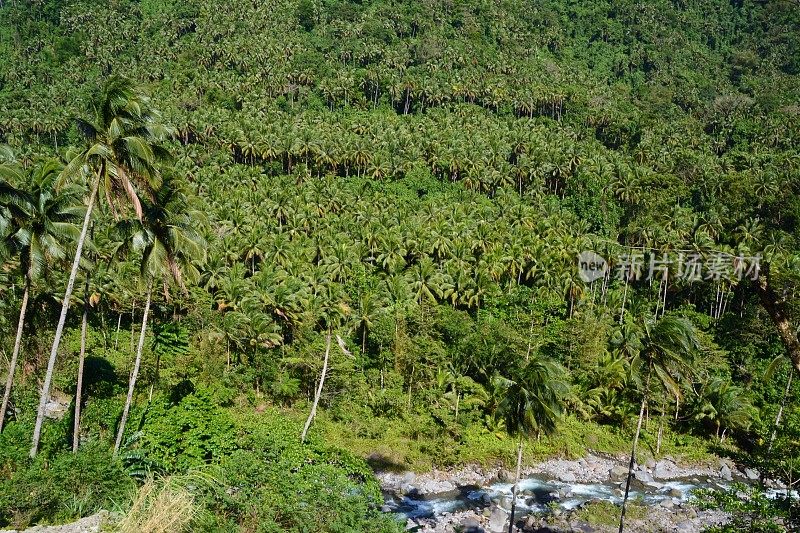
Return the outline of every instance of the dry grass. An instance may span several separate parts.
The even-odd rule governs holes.
[[[134,499],[130,509],[124,518],[117,526],[118,533],[178,533],[186,531],[196,512],[196,505],[190,492],[179,482],[174,478],[165,478],[160,480],[149,479],[140,489]]]

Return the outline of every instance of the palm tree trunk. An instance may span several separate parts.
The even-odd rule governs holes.
[[[101,173],[98,173],[92,187],[82,227],[65,293],[61,311],[49,357],[45,378],[40,397],[30,454],[34,458],[38,451],[42,427],[56,360],[70,303],[70,299],[72,294],[80,263],[81,255],[88,231],[91,217],[99,186]]]
[[[114,349],[117,350],[118,348],[118,344],[119,336],[121,325],[122,313],[120,312],[118,316],[118,321],[115,339],[115,344]]]
[[[142,323],[134,365],[130,378],[126,402],[124,407],[117,434],[114,449],[114,454],[118,453],[121,444],[128,415],[131,407],[133,394],[140,366],[151,299],[153,281],[152,277],[148,282],[147,296],[143,314]]]
[[[659,426],[657,438],[656,455],[659,455],[663,437],[664,419],[664,414],[662,411],[659,422]]]
[[[788,378],[783,397],[776,416],[768,447],[768,453],[771,452],[781,420],[786,402],[788,396],[791,388],[793,374],[794,372],[790,369]]]
[[[635,436],[633,441],[631,457],[629,462],[628,473],[626,480],[626,486],[621,511],[619,529],[619,533],[623,533],[624,529],[624,520],[626,512],[626,506],[629,494],[630,484],[634,466],[638,441],[641,431],[645,408],[647,403],[647,399],[649,391],[650,377],[650,372],[648,372],[647,381],[641,404]]]
[[[517,455],[517,460],[515,477],[515,481],[512,490],[512,497],[510,517],[509,528],[509,533],[513,533],[516,502],[517,493],[519,480],[521,472],[521,468],[523,444],[522,437],[520,436],[518,444]]]
[[[304,442],[309,428],[315,416],[319,400],[323,389],[324,381],[326,376],[329,358],[331,342],[331,333],[329,330],[326,339],[326,348],[324,358],[323,367],[311,410],[304,426],[301,436],[301,442]]]
[[[78,449],[80,437],[80,424],[83,376],[86,346],[87,324],[88,320],[89,300],[90,275],[87,271],[86,275],[84,297],[84,306],[82,318],[80,347],[78,371],[76,384],[75,405],[73,428],[73,439],[72,450],[75,454]]]
[[[622,324],[624,318],[626,298],[627,298],[628,281],[627,274],[624,281],[624,288],[620,314],[619,323]]]
[[[18,325],[12,357],[9,366],[8,371],[2,404],[0,408],[0,431],[2,431],[4,424],[6,411],[8,407],[17,361],[21,346],[21,342],[26,311],[29,298],[30,286],[31,285],[29,277],[27,275],[20,311]]]

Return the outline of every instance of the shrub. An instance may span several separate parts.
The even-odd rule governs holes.
[[[37,522],[67,521],[112,507],[117,502],[128,498],[133,490],[134,484],[108,449],[102,446],[90,444],[81,449],[77,454],[62,453],[49,460],[45,454],[40,454],[36,460],[22,466],[8,478],[0,480],[0,525],[11,525],[18,528]]]

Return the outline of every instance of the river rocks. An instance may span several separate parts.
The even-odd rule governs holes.
[[[469,516],[461,521],[461,526],[463,533],[484,533],[484,529],[479,521],[475,517]]]
[[[659,479],[663,480],[667,479],[671,479],[678,476],[675,475],[678,469],[676,464],[672,461],[668,459],[663,459],[658,461],[653,468],[653,475],[654,479]]]
[[[759,479],[760,475],[759,471],[755,469],[748,468],[744,468],[744,473],[745,477],[749,480],[755,480]]]
[[[726,464],[723,463],[720,469],[719,473],[719,477],[720,477],[726,481],[732,481],[732,473],[730,467]]]
[[[415,513],[409,525],[421,533],[452,533],[460,531],[505,533],[508,529],[508,517],[511,504],[509,484],[513,481],[514,471],[498,468],[484,469],[472,466],[451,471],[437,470],[422,474],[381,472],[376,474],[388,499],[382,511]],[[526,505],[517,506],[518,531],[580,531],[575,510],[586,497],[621,498],[627,474],[627,461],[624,457],[608,458],[590,456],[580,460],[554,459],[524,468],[520,476],[526,480],[519,492]],[[683,484],[679,490],[662,481],[671,479],[700,481],[709,478],[720,485],[726,467],[733,478],[747,477],[744,473],[734,469],[730,461],[690,465],[680,464],[669,457],[654,461],[644,461],[634,471],[632,490],[645,491],[659,503],[649,500],[647,518],[638,521],[631,519],[630,531],[675,531],[678,524],[688,522],[692,527],[685,531],[699,531],[726,518],[724,514],[711,516],[707,511],[699,511],[686,502]],[[451,512],[440,511],[434,516],[428,515],[434,495],[437,501],[453,499],[460,502]],[[539,510],[531,515],[530,509]]]
[[[505,469],[500,469],[497,474],[497,480],[504,483],[513,483],[515,479],[515,474],[509,470]]]
[[[624,479],[628,474],[628,468],[620,465],[616,465],[610,469],[608,474],[609,478],[617,480],[618,479]]]
[[[576,482],[577,479],[575,474],[571,472],[563,472],[558,475],[558,480],[565,483],[572,483]]]
[[[499,508],[494,508],[489,516],[488,529],[491,533],[501,533],[505,530],[507,519],[506,512]]]

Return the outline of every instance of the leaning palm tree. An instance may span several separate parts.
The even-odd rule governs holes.
[[[28,301],[33,281],[43,276],[54,263],[66,258],[66,245],[78,237],[78,223],[83,209],[77,206],[79,195],[75,188],[67,188],[59,191],[54,187],[62,167],[57,162],[47,161],[30,170],[27,181],[31,183],[31,189],[23,194],[8,195],[10,210],[14,212],[14,231],[4,239],[6,246],[19,254],[20,269],[24,277],[24,287],[14,347],[9,365],[0,413],[0,432],[3,428],[21,344]]]
[[[524,436],[551,434],[556,430],[556,425],[561,413],[562,399],[567,386],[557,377],[563,374],[563,370],[555,363],[539,358],[533,358],[523,367],[518,372],[514,379],[496,375],[492,379],[495,390],[502,390],[504,394],[497,408],[505,422],[506,430],[510,435],[518,437],[516,472],[512,493],[512,502],[510,518],[509,533],[513,530],[516,500],[521,467]]]
[[[169,298],[169,282],[174,281],[184,293],[188,293],[185,282],[186,278],[199,279],[197,262],[205,258],[205,244],[197,229],[198,218],[192,211],[186,210],[187,199],[181,190],[172,183],[163,185],[157,193],[154,203],[144,202],[142,220],[124,221],[117,226],[125,237],[122,249],[130,248],[141,253],[140,275],[146,286],[146,300],[134,364],[130,377],[127,395],[115,442],[114,453],[120,448],[133,397],[141,361],[153,290],[154,282],[160,279],[163,283],[165,298]]]
[[[681,397],[681,391],[678,381],[692,372],[689,360],[699,347],[698,337],[692,324],[687,318],[668,315],[659,319],[649,316],[641,320],[636,327],[637,332],[635,342],[626,339],[631,354],[630,367],[635,379],[642,387],[640,409],[629,465],[620,517],[619,533],[623,533],[626,508],[636,456],[636,451],[646,407],[653,390],[653,380],[669,392],[671,397]]]
[[[126,199],[140,220],[143,216],[140,196],[151,197],[162,181],[158,164],[170,155],[158,144],[167,139],[172,132],[160,123],[160,117],[151,107],[149,98],[141,93],[127,80],[115,77],[108,81],[100,97],[92,106],[93,122],[78,119],[77,123],[87,142],[86,146],[72,158],[62,173],[63,180],[87,179],[90,185],[86,210],[63,300],[41,392],[30,455],[35,456],[38,450],[45,410],[50,391],[53,373],[74,286],[95,202],[101,188],[110,210],[117,216]]]

